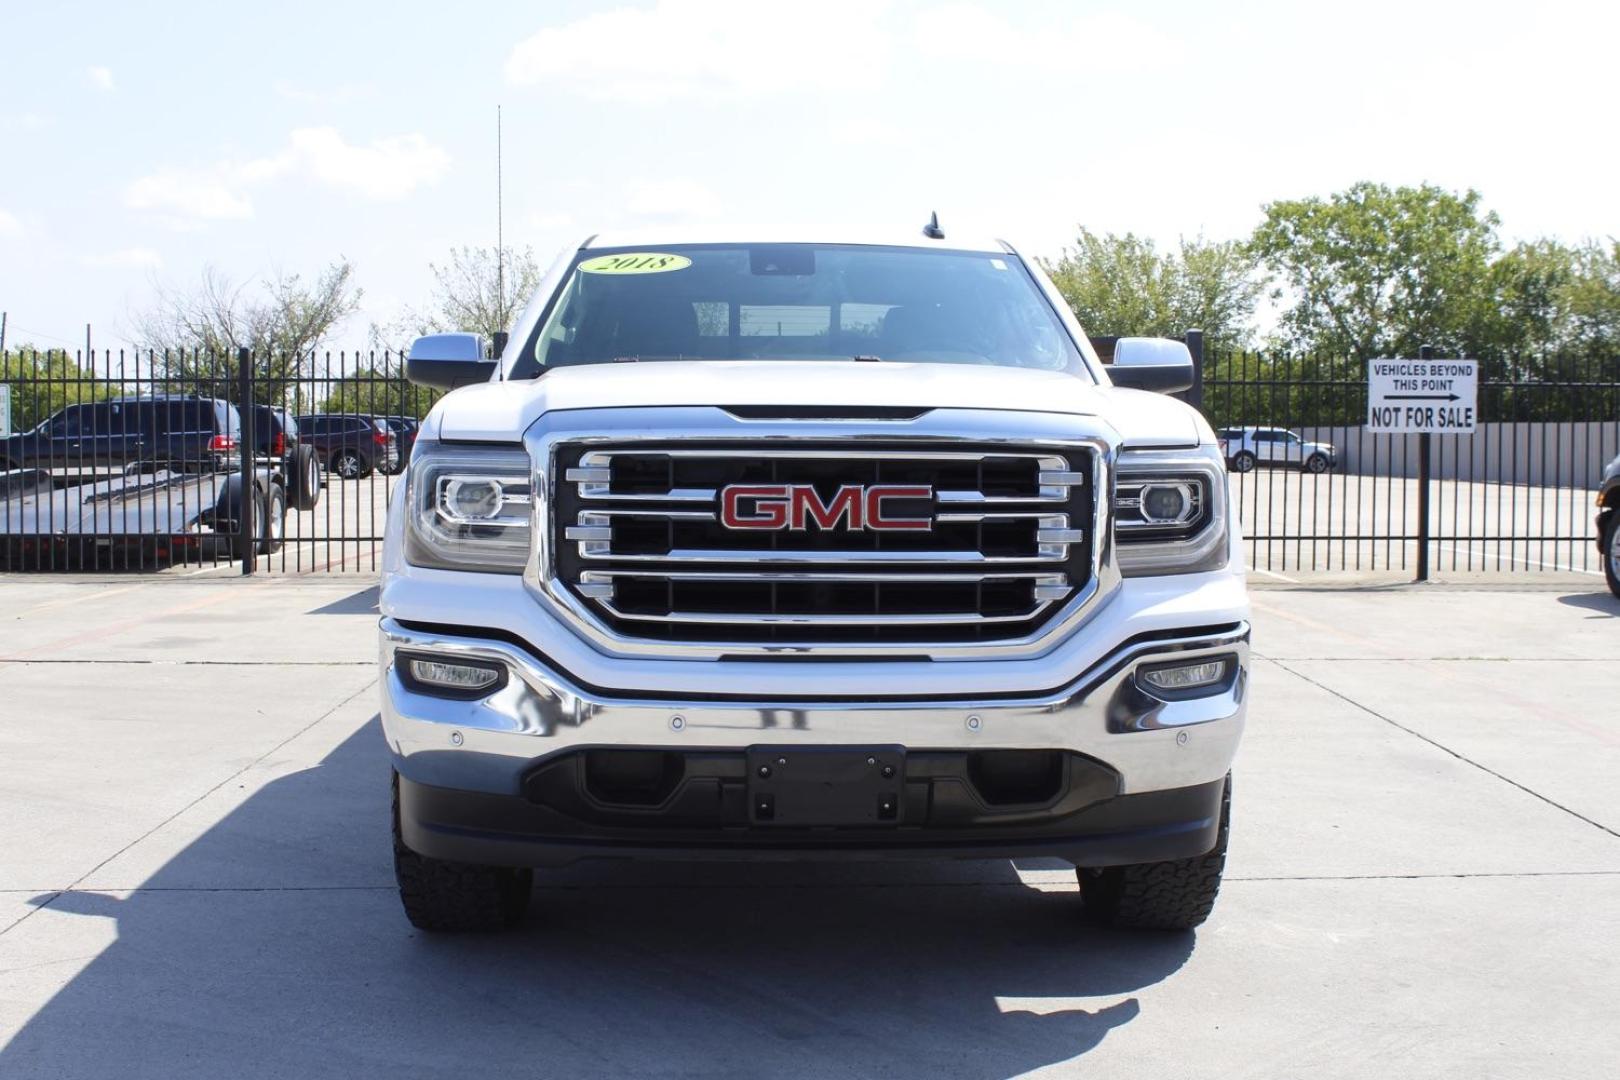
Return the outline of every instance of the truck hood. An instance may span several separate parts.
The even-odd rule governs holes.
[[[423,436],[455,440],[512,442],[546,412],[604,408],[707,406],[904,406],[925,409],[969,409],[1055,413],[1097,417],[1115,429],[1126,447],[1188,447],[1213,438],[1201,416],[1187,405],[1162,395],[1092,384],[1072,375],[1028,369],[971,365],[836,361],[662,361],[658,362],[588,365],[553,369],[537,379],[486,383],[462,388],[442,398],[424,424]]]

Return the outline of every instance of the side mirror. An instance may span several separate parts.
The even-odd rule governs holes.
[[[1194,370],[1191,354],[1185,343],[1164,338],[1124,337],[1115,343],[1113,363],[1106,368],[1114,385],[1163,393],[1174,393],[1190,389],[1194,383]]]
[[[406,375],[412,383],[443,390],[452,390],[465,385],[488,381],[497,368],[497,361],[487,358],[484,338],[476,333],[453,332],[422,336],[415,339],[406,357]]]

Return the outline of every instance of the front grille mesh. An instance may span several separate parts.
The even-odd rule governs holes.
[[[799,446],[633,442],[620,445],[563,443],[555,459],[551,525],[555,576],[616,633],[628,639],[681,642],[794,644],[847,643],[881,644],[995,641],[1023,637],[1041,628],[1089,579],[1092,509],[1090,451],[963,445],[949,448],[863,444]],[[809,520],[803,530],[737,530],[721,523],[721,493],[730,485],[807,487],[828,507],[844,487],[896,486],[931,489],[930,496],[895,497],[883,506],[887,516],[931,521],[930,528],[887,530],[851,528],[847,517],[826,529]]]

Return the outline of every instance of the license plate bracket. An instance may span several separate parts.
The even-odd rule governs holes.
[[[759,826],[817,827],[898,825],[902,817],[905,776],[905,752],[901,747],[755,747],[748,750],[750,821]]]

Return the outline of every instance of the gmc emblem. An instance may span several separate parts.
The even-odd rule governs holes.
[[[811,485],[730,485],[721,491],[721,522],[725,528],[736,530],[806,531],[812,521],[821,530],[837,528],[841,523],[849,530],[929,530],[933,524],[931,518],[889,517],[884,508],[885,500],[932,498],[932,486],[894,485],[843,485],[829,502],[824,503]]]

